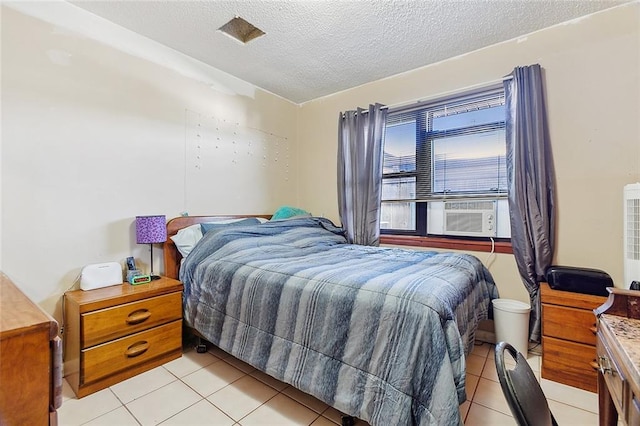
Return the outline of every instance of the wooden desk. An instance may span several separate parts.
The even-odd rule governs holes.
[[[609,289],[610,295],[606,303],[594,311],[598,317],[596,351],[597,351],[599,415],[599,425],[613,426],[617,425],[618,417],[626,424],[633,426],[640,425],[640,292],[620,289]]]

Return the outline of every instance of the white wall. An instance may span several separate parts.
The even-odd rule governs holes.
[[[611,274],[618,286],[622,286],[622,189],[625,184],[640,180],[640,15],[640,3],[631,4],[592,15],[425,67],[338,93],[303,104],[298,114],[300,166],[300,203],[315,212],[322,212],[334,220],[338,220],[335,167],[336,161],[338,112],[377,102],[390,105],[428,98],[498,79],[510,73],[515,66],[539,63],[545,70],[549,126],[557,182],[557,243],[554,262],[558,264],[602,269]],[[512,255],[496,255],[490,266],[502,297],[528,301]],[[481,260],[486,258],[486,253],[476,253]]]
[[[133,224],[135,215],[164,214],[169,218],[187,210],[190,214],[229,213],[270,213],[280,204],[295,204],[338,221],[335,171],[338,112],[375,102],[395,104],[436,95],[500,78],[518,65],[541,63],[546,73],[549,121],[558,189],[558,236],[555,263],[602,268],[622,284],[622,185],[640,180],[640,55],[639,3],[620,7],[432,65],[297,106],[89,14],[67,3],[27,2],[1,6],[2,142],[0,149],[0,266],[27,294],[60,320],[60,295],[73,284],[83,264],[136,257],[141,264],[149,262],[148,248],[135,243]],[[490,266],[503,298],[527,299],[512,256],[475,253]],[[161,270],[159,246],[154,252],[155,270]],[[204,144],[197,148],[199,128]]]
[[[2,6],[2,84],[1,217],[2,269],[29,296],[60,321],[60,300],[65,290],[73,286],[83,264],[123,260],[132,254],[148,271],[149,246],[136,244],[134,224],[135,215],[164,214],[169,218],[181,214],[271,213],[278,205],[296,203],[296,164],[296,105],[96,17],[68,3],[29,3]],[[161,246],[154,249],[154,272],[161,272]]]

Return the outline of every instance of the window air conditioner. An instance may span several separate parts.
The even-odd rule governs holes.
[[[497,228],[496,223],[496,200],[474,200],[472,201],[448,201],[444,203],[444,230],[443,234],[449,235],[488,237],[495,237]]]
[[[633,281],[640,281],[640,182],[633,184],[629,184],[624,186],[624,204],[623,208],[624,212],[624,232],[623,236],[624,244],[624,285],[627,289]]]

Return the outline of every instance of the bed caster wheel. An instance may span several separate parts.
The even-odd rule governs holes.
[[[355,424],[354,418],[351,416],[342,416],[341,418],[341,422],[342,426],[354,426]]]
[[[205,353],[207,352],[207,348],[206,345],[201,343],[196,346],[196,349],[197,353]]]

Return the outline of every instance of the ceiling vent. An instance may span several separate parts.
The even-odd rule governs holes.
[[[261,36],[265,35],[265,32],[256,27],[242,18],[237,16],[218,29],[222,32],[245,44],[252,40]]]

